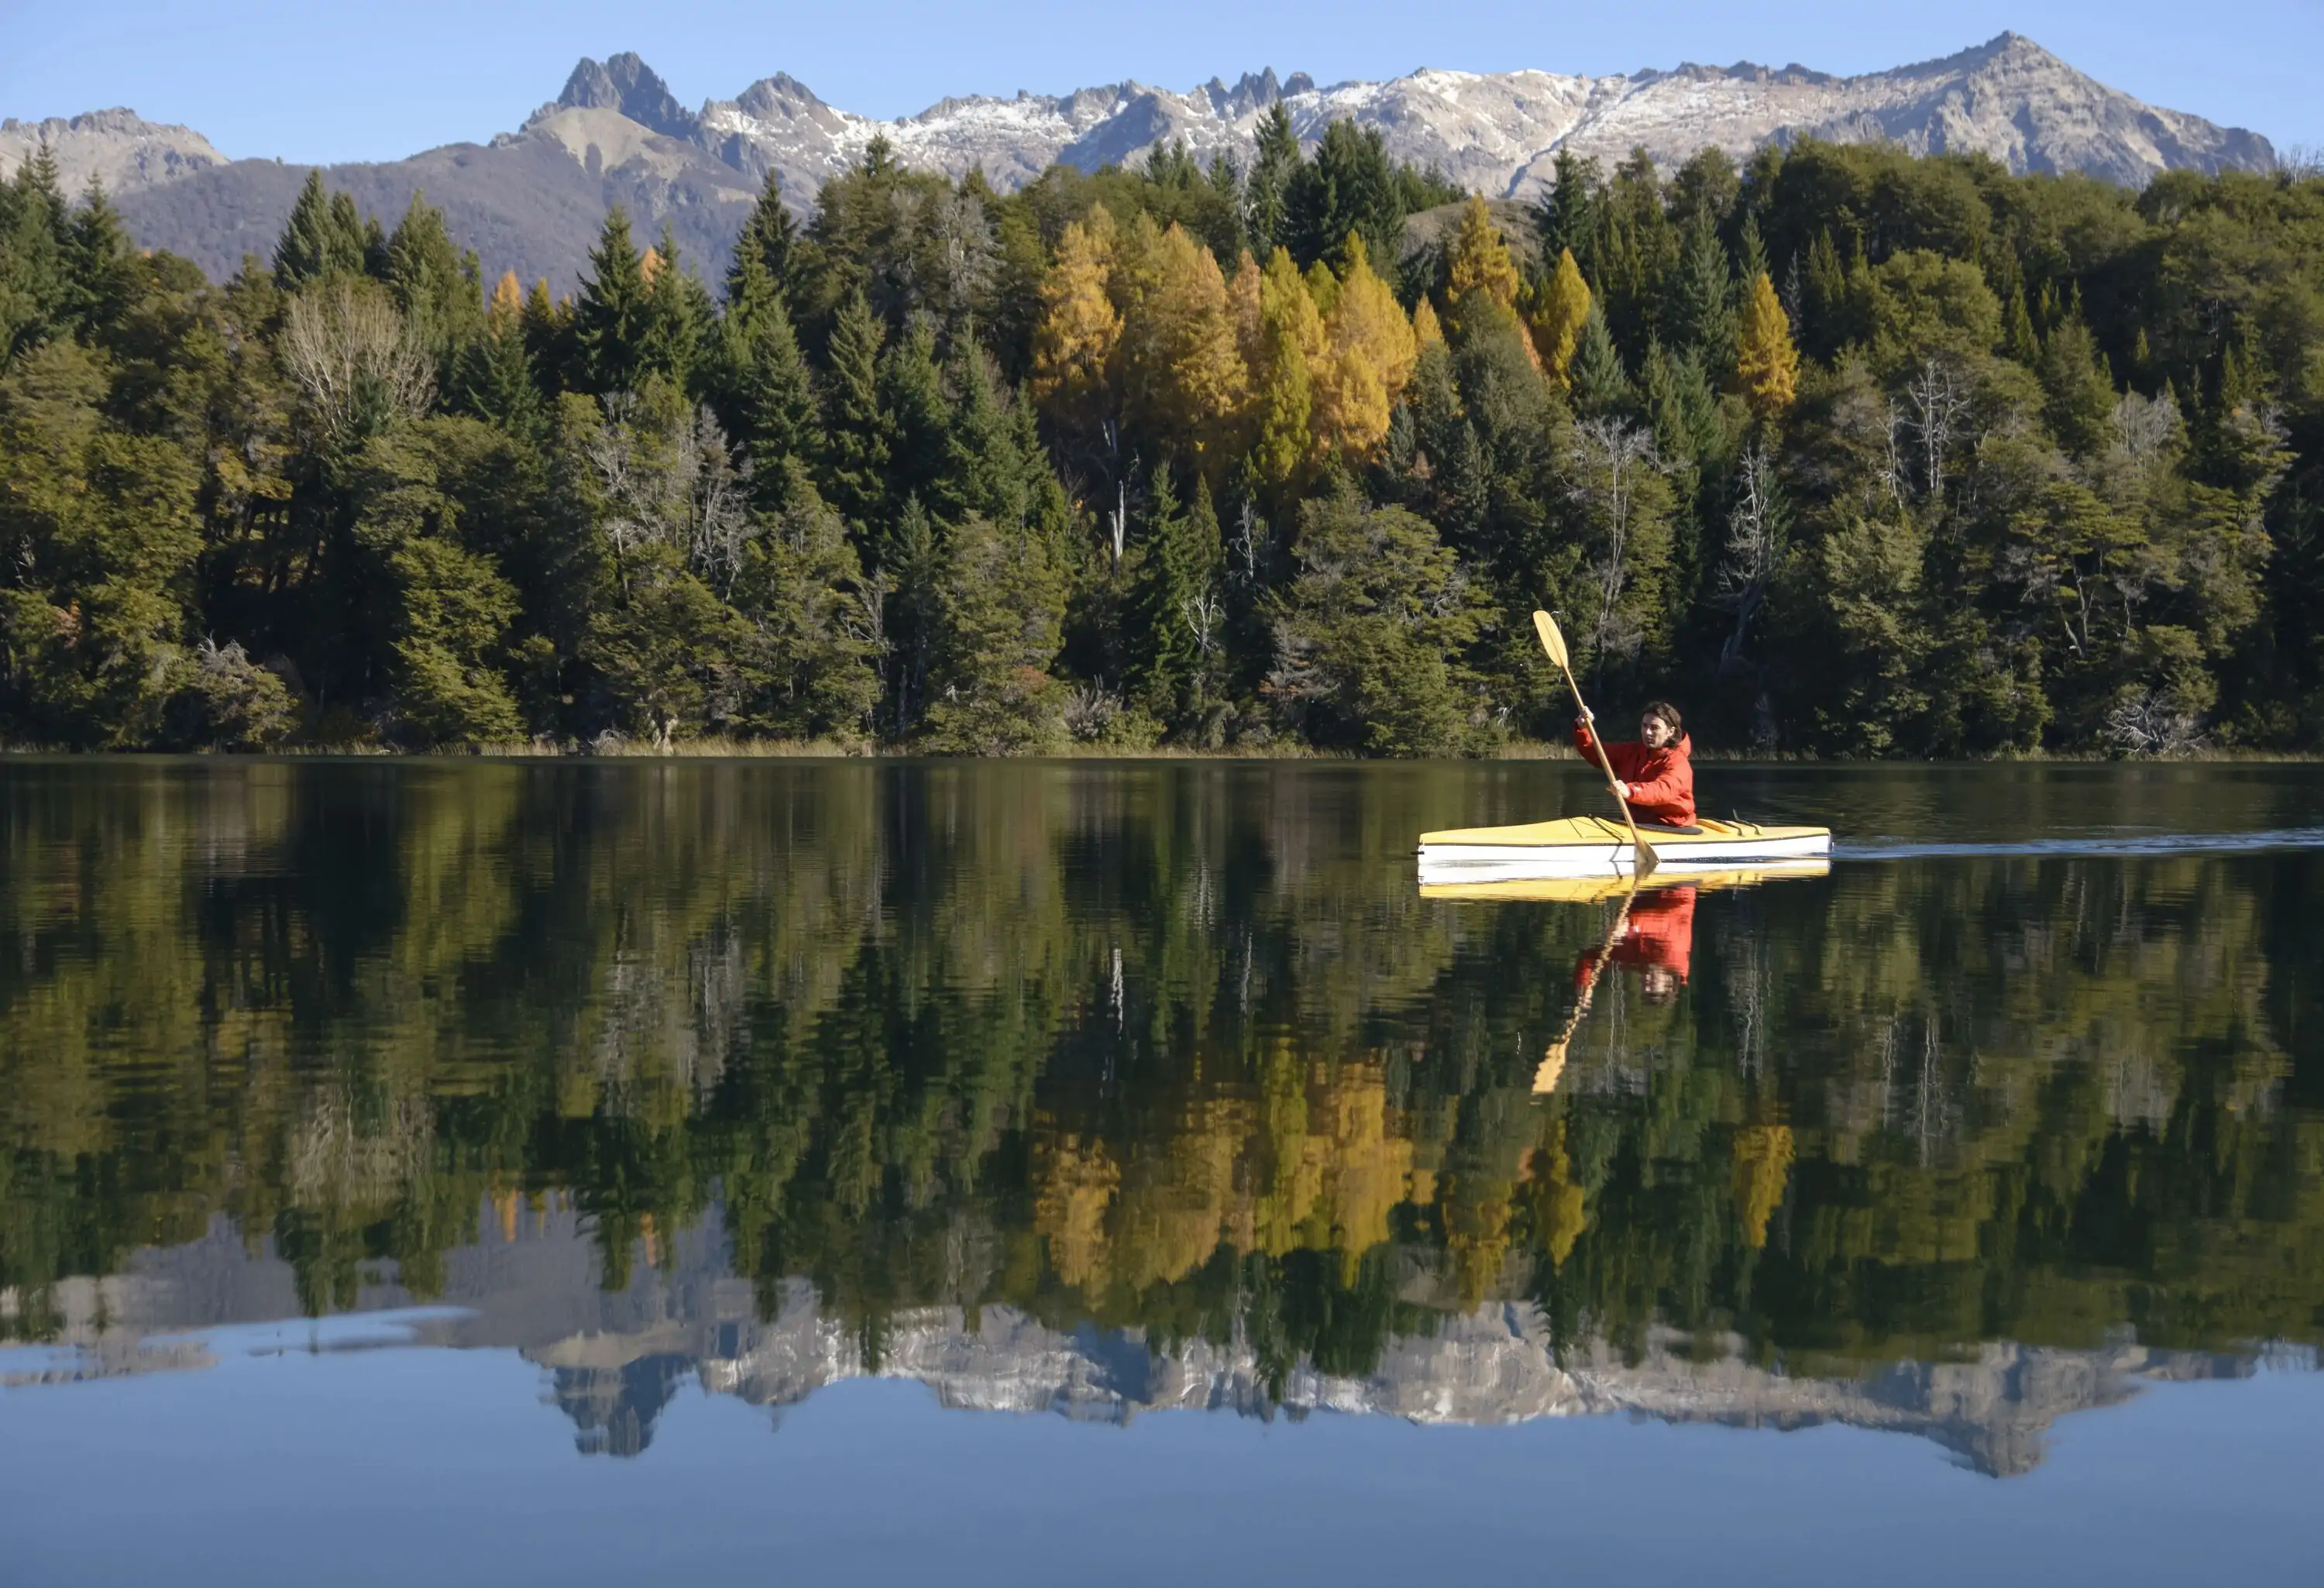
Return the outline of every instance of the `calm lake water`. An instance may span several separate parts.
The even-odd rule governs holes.
[[[1421,830],[1597,808],[1584,770],[1565,765],[5,761],[0,780],[0,1582],[56,1583],[1066,1583],[1554,1581],[2307,1583],[2324,1574],[2314,1500],[2324,1421],[2324,767],[1703,768],[1705,813],[1830,823],[1839,845],[1828,876],[1648,894],[1609,951],[1615,901],[1423,899],[1411,854]]]

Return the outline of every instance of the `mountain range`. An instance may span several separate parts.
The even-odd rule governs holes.
[[[592,1229],[567,1202],[553,1195],[541,1211],[480,1209],[478,1241],[445,1252],[440,1287],[421,1313],[388,1263],[370,1264],[355,1310],[386,1315],[346,1348],[514,1349],[541,1368],[583,1453],[635,1456],[650,1445],[659,1413],[687,1381],[778,1412],[835,1383],[872,1375],[919,1381],[949,1408],[1124,1424],[1152,1411],[1382,1416],[1435,1425],[1499,1425],[1547,1417],[1608,1415],[1782,1430],[1831,1423],[1929,1438],[1966,1467],[1999,1477],[2033,1471],[2060,1418],[2126,1401],[2151,1382],[2249,1376],[2253,1356],[2148,1348],[2126,1339],[2077,1350],[1990,1341],[1948,1361],[1881,1361],[1811,1373],[1766,1365],[1737,1339],[1706,1353],[1697,1338],[1655,1328],[1636,1356],[1606,1342],[1559,1343],[1536,1306],[1515,1294],[1466,1307],[1450,1302],[1444,1272],[1405,1253],[1402,1297],[1435,1316],[1426,1332],[1392,1336],[1370,1371],[1332,1372],[1302,1361],[1276,1389],[1249,1341],[1167,1343],[1139,1328],[1055,1327],[1009,1306],[908,1307],[893,1314],[872,1358],[862,1328],[825,1308],[810,1281],[792,1278],[767,1289],[734,1273],[719,1211],[672,1233],[659,1269],[635,1268],[626,1287],[607,1289]],[[49,1297],[59,1325],[40,1367],[30,1352],[0,1365],[0,1389],[208,1369],[232,1345],[208,1332],[300,1317],[298,1275],[267,1236],[254,1242],[221,1217],[202,1240],[136,1252],[121,1274],[64,1280]],[[17,1315],[25,1298],[0,1288],[0,1320]]]
[[[418,189],[443,209],[456,239],[478,251],[487,271],[572,285],[609,205],[623,203],[649,236],[666,224],[697,265],[720,266],[766,174],[777,174],[792,206],[807,210],[820,184],[884,135],[906,163],[959,176],[976,167],[999,189],[1010,191],[1059,162],[1090,171],[1180,140],[1199,158],[1250,155],[1261,115],[1279,102],[1310,145],[1337,119],[1379,129],[1393,157],[1431,166],[1487,197],[1524,199],[1540,189],[1561,150],[1613,161],[1641,146],[1665,168],[1714,144],[1738,157],[1803,139],[1890,142],[1917,152],[1979,152],[2018,171],[2073,172],[2134,186],[2165,170],[2270,170],[2276,157],[2264,136],[2144,103],[2089,78],[2022,35],[2006,34],[1948,58],[1856,77],[1745,63],[1592,78],[1532,70],[1489,74],[1425,69],[1387,81],[1318,85],[1305,74],[1253,73],[1180,93],[1128,81],[1058,95],[947,98],[914,116],[885,121],[837,109],[784,72],[690,111],[636,54],[580,61],[557,98],[488,143],[451,143],[396,162],[327,166],[326,180],[391,224]],[[115,109],[39,122],[0,121],[0,171],[9,171],[45,142],[72,189],[101,179],[143,244],[185,254],[215,275],[232,272],[245,252],[267,255],[309,167],[268,159],[227,160],[198,133]]]

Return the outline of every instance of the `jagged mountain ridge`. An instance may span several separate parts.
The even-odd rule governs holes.
[[[487,144],[451,143],[401,162],[327,167],[328,180],[389,220],[422,188],[489,269],[572,284],[606,206],[623,202],[649,235],[667,222],[698,264],[719,265],[762,178],[777,172],[793,206],[807,209],[819,185],[884,136],[906,163],[960,175],[975,167],[1005,191],[1059,162],[1092,170],[1181,140],[1200,158],[1250,155],[1260,117],[1279,101],[1306,143],[1342,117],[1380,131],[1388,151],[1492,197],[1524,198],[1541,189],[1560,150],[1616,160],[1638,146],[1668,166],[1711,144],[1737,156],[1804,138],[1890,141],[1914,151],[1985,152],[2016,171],[2077,172],[2135,184],[2165,169],[2269,169],[2275,156],[2264,137],[2137,101],[2093,80],[2021,35],[2007,33],[1949,58],[1852,78],[1743,63],[1597,78],[1542,72],[1478,73],[1425,69],[1392,80],[1319,86],[1303,73],[1278,79],[1271,69],[1179,93],[1128,80],[1060,95],[948,98],[913,116],[887,121],[838,110],[785,72],[690,112],[634,53],[580,61],[558,98]],[[46,139],[70,185],[101,175],[144,243],[186,254],[217,275],[269,247],[309,167],[257,160],[224,162],[199,134],[108,110],[65,122],[0,124],[0,165],[14,164]]]

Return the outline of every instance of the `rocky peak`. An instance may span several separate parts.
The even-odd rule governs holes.
[[[585,57],[576,65],[554,106],[559,109],[584,108],[613,109],[653,131],[681,139],[693,137],[698,119],[676,100],[666,84],[634,51],[613,55],[603,63]]]
[[[780,72],[753,83],[735,100],[736,106],[747,115],[764,119],[772,119],[810,111],[828,110],[828,106],[812,90],[786,72]]]
[[[57,163],[60,185],[69,196],[78,196],[93,180],[113,192],[167,183],[227,162],[203,135],[181,125],[150,123],[127,107],[116,107],[27,123],[14,118],[0,120],[0,177],[9,177],[45,144]]]

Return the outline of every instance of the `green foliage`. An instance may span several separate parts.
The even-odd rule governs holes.
[[[998,527],[978,513],[952,527],[945,539],[937,593],[938,633],[934,649],[925,732],[929,749],[959,753],[994,754],[1052,748],[1063,738],[1062,689],[1048,671],[1061,644],[1065,590],[1051,548],[1035,529]]]
[[[276,283],[288,291],[340,274],[364,274],[370,263],[367,235],[351,200],[345,195],[327,194],[319,170],[309,171],[272,256]]]
[[[0,182],[0,371],[7,410],[5,737],[94,746],[555,735],[824,733],[982,749],[1141,735],[1222,746],[1304,734],[1340,750],[1482,748],[1502,729],[1552,734],[1563,713],[1524,623],[1545,604],[1572,618],[1611,711],[1659,694],[1687,702],[1702,743],[1904,755],[2324,744],[2324,190],[2314,178],[2166,175],[2135,196],[2078,179],[2011,178],[1986,161],[1807,142],[1735,165],[1711,151],[1665,179],[1637,153],[1611,171],[1561,154],[1532,220],[1563,274],[1515,280],[1488,210],[1465,216],[1458,301],[1450,259],[1404,258],[1405,219],[1455,195],[1344,124],[1304,152],[1277,106],[1250,171],[1161,144],[1134,169],[1052,170],[1012,193],[908,169],[884,142],[825,184],[803,225],[768,182],[714,298],[667,235],[646,252],[611,212],[576,300],[488,274],[419,196],[390,231],[311,175],[271,257],[216,285],[181,261],[138,253],[100,189],[69,202],[42,157]],[[1353,669],[1320,693],[1273,689],[1323,629],[1303,526],[1311,506],[1339,526],[1355,503],[1425,524],[1452,573],[1434,586],[1479,625],[1415,671],[1434,706],[1395,726]],[[1342,307],[1349,239],[1406,296]],[[1011,566],[1037,570],[1006,620],[962,570]],[[1070,381],[1035,356],[1064,334]],[[1782,502],[1780,537],[1741,503]]]
[[[625,212],[618,204],[611,209],[590,258],[590,272],[574,309],[574,337],[578,364],[576,385],[598,395],[634,390],[647,373],[647,341],[657,319],[654,293],[647,282]]]
[[[1401,508],[1374,508],[1343,491],[1303,503],[1295,550],[1298,572],[1278,599],[1275,620],[1276,664],[1267,691],[1287,725],[1321,746],[1391,754],[1444,755],[1462,752],[1483,730],[1465,660],[1483,616],[1459,573],[1458,559],[1426,521]]]

